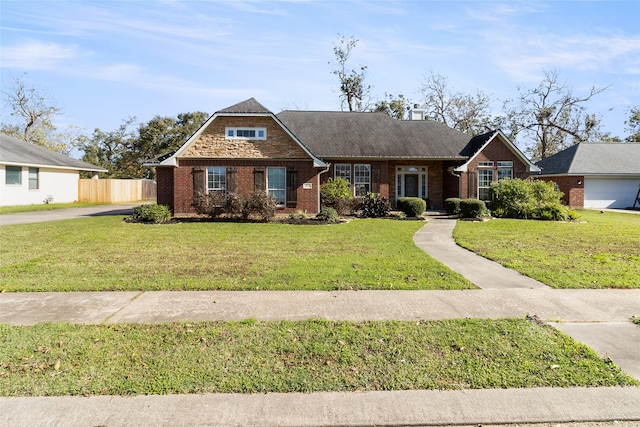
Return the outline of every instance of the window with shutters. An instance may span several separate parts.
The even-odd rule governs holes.
[[[207,167],[207,191],[226,191],[227,188],[226,183],[226,168],[217,166],[215,167]]]
[[[267,190],[268,194],[274,197],[278,205],[281,206],[286,204],[286,168],[282,167],[268,167],[267,170]]]

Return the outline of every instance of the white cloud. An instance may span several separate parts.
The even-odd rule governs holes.
[[[79,53],[76,47],[72,46],[65,46],[52,42],[45,42],[34,40],[11,46],[6,46],[2,48],[2,66],[5,68],[18,68],[24,70],[49,70],[78,57]]]

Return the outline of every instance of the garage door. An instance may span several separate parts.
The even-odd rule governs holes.
[[[633,206],[636,195],[640,186],[640,177],[635,178],[585,178],[584,187],[584,207],[589,208],[624,208]]]

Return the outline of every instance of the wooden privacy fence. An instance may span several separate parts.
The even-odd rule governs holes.
[[[151,180],[111,179],[80,179],[78,186],[78,202],[122,203],[156,199],[156,182]]]

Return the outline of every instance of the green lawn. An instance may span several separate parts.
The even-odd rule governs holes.
[[[454,231],[454,236],[458,244],[462,246],[555,288],[640,288],[640,215],[607,212],[602,214],[592,210],[580,210],[581,218],[575,222],[559,222],[505,219],[496,219],[485,222],[459,221]]]
[[[178,323],[156,325],[133,324],[99,325],[39,324],[31,327],[0,325],[0,396],[111,395],[230,392],[239,393],[345,391],[383,390],[603,386],[639,385],[614,365],[598,357],[595,352],[552,328],[523,319],[483,320],[461,319],[455,320],[424,322],[381,321],[360,323],[322,320],[267,322],[246,321],[236,322]]]
[[[164,225],[127,224],[122,217],[96,217],[74,220],[0,227],[2,242],[0,249],[0,290],[11,291],[188,290],[255,290],[414,289],[452,289],[475,288],[466,279],[429,257],[413,243],[412,236],[425,223],[418,221],[371,220],[354,220],[346,224],[326,225],[298,225],[267,223],[186,222]]]
[[[42,204],[11,206],[4,206],[0,207],[0,215],[4,214],[21,213],[25,212],[46,211],[50,210],[72,208],[88,207],[104,205],[109,203],[83,203],[75,202],[73,203],[58,203]]]

